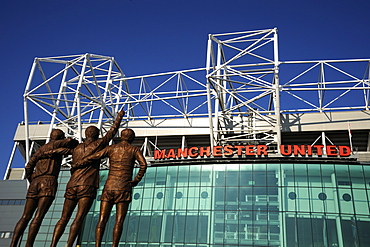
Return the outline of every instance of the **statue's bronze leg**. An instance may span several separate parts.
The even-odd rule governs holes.
[[[116,220],[115,225],[113,231],[113,242],[112,247],[118,247],[118,246],[121,236],[123,229],[123,225],[128,209],[130,202],[122,202],[116,204]]]
[[[45,215],[49,209],[54,199],[53,197],[41,197],[40,199],[39,197],[37,209],[35,216],[32,221],[29,227],[29,230],[26,247],[32,247],[34,243],[35,239]]]
[[[21,218],[18,222],[14,230],[14,233],[10,247],[14,247],[18,246],[18,242],[20,238],[23,234],[36,209],[38,204],[38,200],[36,199],[32,199],[28,198],[25,205],[23,214]]]
[[[77,201],[68,199],[65,199],[63,207],[62,215],[60,219],[57,223],[54,230],[52,241],[50,247],[56,247],[59,240],[63,234],[65,230],[67,224],[77,204]]]
[[[107,221],[108,221],[113,204],[109,202],[105,201],[101,201],[100,213],[99,220],[96,226],[96,234],[95,239],[96,237],[96,242],[95,246],[97,247],[101,247],[101,243],[104,233]]]
[[[75,219],[74,220],[71,226],[67,245],[66,247],[72,247],[73,244],[78,234],[80,233],[83,222],[85,217],[89,211],[93,202],[94,202],[94,199],[89,197],[83,197],[78,200],[78,208]]]

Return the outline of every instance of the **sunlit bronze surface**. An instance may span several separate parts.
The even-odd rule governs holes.
[[[51,247],[56,247],[59,240],[63,234],[66,226],[76,206],[78,205],[76,216],[70,228],[68,240],[66,246],[71,247],[81,230],[83,221],[96,197],[96,192],[99,185],[99,175],[100,159],[93,160],[83,166],[77,167],[76,162],[89,155],[91,155],[99,151],[108,146],[110,141],[118,131],[122,118],[126,112],[120,111],[114,123],[104,137],[98,139],[99,133],[99,129],[93,126],[88,127],[85,132],[86,140],[77,146],[72,152],[72,164],[71,177],[66,187],[65,199],[61,218],[57,223],[55,227],[51,245]]]
[[[127,213],[128,207],[132,197],[132,188],[136,186],[141,180],[145,173],[147,168],[147,163],[139,148],[131,144],[135,137],[135,133],[130,129],[126,129],[121,132],[121,142],[110,146],[97,153],[85,158],[76,165],[83,166],[92,161],[107,157],[109,158],[109,163],[110,165],[108,177],[103,190],[101,198],[101,204],[99,220],[96,229],[96,247],[100,247],[105,228],[110,215],[111,210],[114,204],[116,204],[116,220],[113,232],[113,247],[117,247],[123,230],[123,223]],[[133,180],[132,179],[134,166],[136,159],[141,167]]]
[[[43,219],[54,199],[57,188],[57,180],[60,170],[61,163],[63,158],[63,153],[56,153],[50,158],[45,158],[45,153],[58,148],[62,148],[73,149],[79,142],[70,138],[66,139],[65,138],[64,132],[58,129],[54,129],[51,133],[49,142],[38,149],[28,162],[25,169],[26,177],[30,183],[27,193],[27,198],[22,217],[15,226],[14,233],[10,247],[16,247],[23,233],[34,213],[36,213],[29,227],[29,230],[26,247],[32,247],[35,239],[41,225]]]

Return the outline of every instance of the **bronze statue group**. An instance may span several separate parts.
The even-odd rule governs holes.
[[[16,247],[27,226],[30,221],[26,247],[32,247],[43,219],[54,200],[57,189],[57,179],[59,174],[63,156],[72,155],[71,176],[66,188],[64,205],[61,217],[54,229],[51,247],[56,247],[76,206],[78,207],[75,218],[71,226],[66,247],[71,247],[80,233],[83,221],[96,197],[99,180],[99,174],[100,162],[102,158],[109,158],[109,173],[101,197],[101,205],[99,219],[95,230],[96,247],[100,247],[107,222],[109,218],[113,205],[116,205],[116,220],[113,231],[113,241],[112,246],[117,247],[123,230],[123,223],[127,213],[128,207],[132,199],[132,189],[140,182],[146,171],[147,165],[146,161],[138,147],[131,145],[135,137],[134,131],[130,129],[121,130],[121,142],[108,146],[118,130],[125,111],[120,111],[110,129],[103,138],[99,138],[99,128],[90,125],[85,131],[85,139],[82,144],[71,138],[65,138],[64,131],[57,129],[52,130],[49,142],[38,149],[30,159],[25,168],[26,177],[30,183],[27,193],[27,198],[22,217],[15,226],[14,233],[10,247]],[[135,161],[138,161],[140,168],[134,179],[132,180]]]

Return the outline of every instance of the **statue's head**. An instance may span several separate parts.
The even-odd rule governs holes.
[[[50,139],[53,140],[60,140],[65,138],[65,134],[62,130],[58,129],[53,129],[50,135]]]
[[[135,137],[135,132],[131,129],[125,129],[121,131],[121,139],[122,141],[126,141],[130,143],[132,143],[134,141]]]
[[[90,138],[95,140],[98,139],[99,135],[100,132],[98,128],[94,126],[90,126],[86,128],[85,133],[86,138]]]

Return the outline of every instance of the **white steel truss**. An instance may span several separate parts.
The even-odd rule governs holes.
[[[225,34],[209,35],[206,67],[202,68],[132,77],[126,77],[113,57],[90,54],[35,59],[31,71],[24,94],[24,104],[26,135],[26,158],[31,154],[29,126],[32,121],[38,121],[42,116],[34,111],[28,103],[43,111],[50,120],[50,130],[56,126],[64,126],[70,136],[82,139],[82,123],[96,123],[103,132],[121,108],[125,110],[124,124],[129,127],[130,121],[139,120],[151,127],[156,127],[158,123],[167,119],[181,118],[186,120],[188,127],[192,127],[192,118],[208,118],[211,145],[222,145],[233,142],[252,143],[261,143],[269,145],[279,145],[281,141],[281,114],[296,112],[321,112],[369,108],[369,80],[370,74],[369,59],[318,61],[298,61],[280,62],[278,55],[277,29],[268,29]],[[29,119],[33,116],[37,119]]]
[[[279,145],[281,141],[280,134],[280,112],[278,67],[279,67],[277,36],[277,29],[262,30],[212,35],[209,36],[206,68],[209,90],[209,95],[214,94],[215,100],[213,107],[210,102],[209,114],[211,128],[211,142],[215,145],[221,145],[231,141],[248,142],[262,142],[268,144],[276,143]],[[262,122],[265,124],[259,126],[255,125]]]

